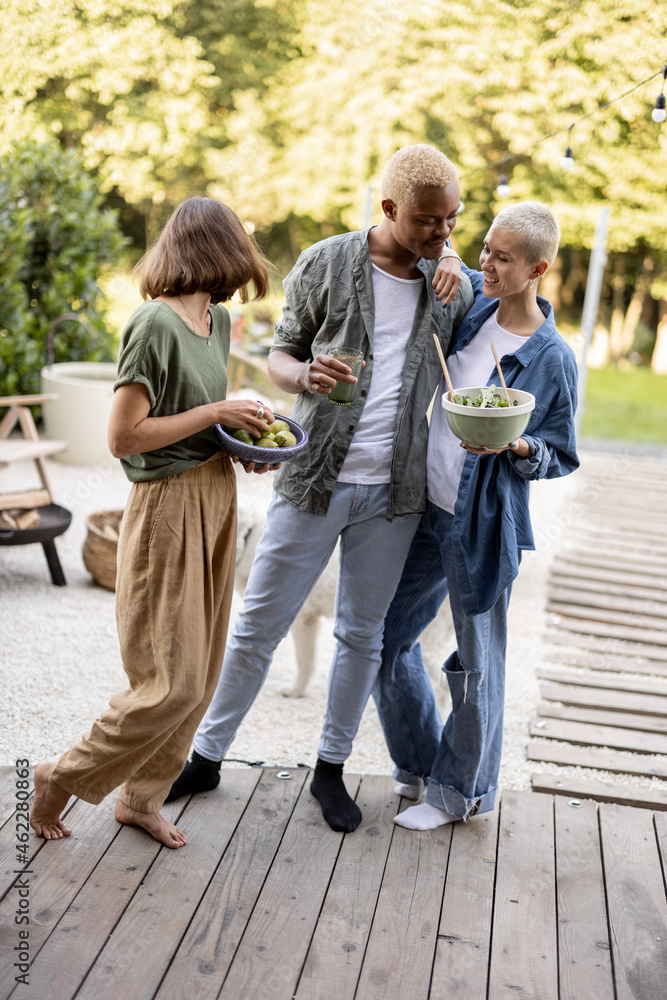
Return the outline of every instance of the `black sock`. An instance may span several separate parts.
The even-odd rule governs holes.
[[[191,759],[187,761],[183,770],[171,787],[165,802],[171,802],[185,795],[207,791],[216,788],[220,781],[221,761],[211,761],[203,757],[193,750]]]
[[[320,801],[323,817],[333,830],[347,833],[352,832],[358,827],[362,819],[362,812],[348,793],[343,782],[343,764],[331,763],[318,758],[313,778],[310,787],[311,793]]]

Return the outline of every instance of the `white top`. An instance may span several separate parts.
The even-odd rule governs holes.
[[[448,391],[445,381],[442,377],[437,393],[429,430],[427,461],[427,479],[429,500],[442,509],[454,513],[462,471],[467,453],[460,441],[450,430],[441,402],[442,394]],[[490,341],[493,340],[502,365],[502,356],[515,353],[528,338],[513,334],[499,326],[495,312],[485,322],[468,345],[448,359],[447,366],[454,389],[487,385],[492,372],[496,371],[495,385],[500,386]]]
[[[403,279],[389,274],[373,264],[373,287],[375,306],[375,321],[373,339],[373,370],[367,399],[338,478],[339,482],[367,484],[390,483],[394,433],[407,347],[412,331],[415,313],[425,279]]]

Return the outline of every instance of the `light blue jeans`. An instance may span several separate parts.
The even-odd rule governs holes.
[[[303,513],[276,495],[268,509],[266,525],[258,546],[244,595],[243,606],[227,644],[220,680],[210,705],[194,737],[194,748],[208,760],[223,759],[266,677],[275,649],[289,630],[303,604],[326,565],[340,536],[340,569],[336,600],[334,633],[336,645],[329,676],[327,707],[317,755],[332,763],[346,761],[380,666],[384,619],[398,583],[410,544],[420,520],[419,514],[386,520],[389,485],[361,485],[337,483],[326,516]]]
[[[462,611],[451,550],[452,515],[430,503],[412,543],[398,588],[386,618],[382,665],[373,694],[398,781],[417,785],[419,778],[428,779],[426,802],[461,818],[493,809],[502,749],[507,608],[512,588],[503,592],[494,606],[484,614],[465,616]],[[436,614],[449,592],[458,648],[442,666],[452,695],[452,710],[443,728],[428,674],[425,669],[418,637]]]

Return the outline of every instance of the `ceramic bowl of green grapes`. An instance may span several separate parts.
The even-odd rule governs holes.
[[[467,445],[476,448],[486,447],[493,449],[506,448],[525,431],[535,404],[535,397],[527,391],[507,388],[511,405],[508,407],[503,387],[466,387],[454,390],[454,402],[450,398],[450,392],[443,393],[441,400],[448,424],[454,435]]]

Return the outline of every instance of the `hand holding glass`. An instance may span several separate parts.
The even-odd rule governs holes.
[[[330,350],[330,356],[348,366],[351,370],[351,375],[358,379],[363,365],[363,352],[350,348],[341,347]],[[339,381],[332,389],[328,397],[329,401],[337,405],[350,405],[355,395],[357,383],[351,384]]]

